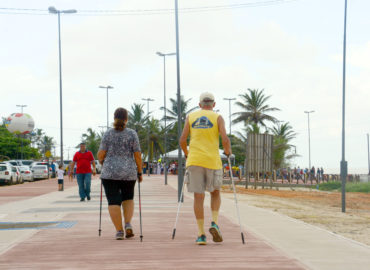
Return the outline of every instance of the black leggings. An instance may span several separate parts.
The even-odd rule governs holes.
[[[121,205],[122,202],[128,200],[133,200],[134,196],[134,189],[136,181],[134,180],[118,180],[102,179],[102,181],[104,188],[107,200],[109,205]]]

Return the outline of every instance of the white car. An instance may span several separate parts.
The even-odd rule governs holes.
[[[17,184],[18,183],[23,183],[23,178],[21,172],[19,168],[19,166],[13,166],[12,170],[14,170],[12,171],[16,173]]]
[[[9,163],[5,162],[1,162],[0,165],[0,182],[2,182],[11,185],[16,183],[17,179],[16,168],[14,173],[14,167]]]
[[[24,181],[34,181],[34,178],[33,173],[30,168],[29,166],[20,166],[19,168]]]
[[[47,165],[34,165],[33,167],[32,165],[32,170],[34,178],[35,179],[47,179],[49,178],[48,167]]]

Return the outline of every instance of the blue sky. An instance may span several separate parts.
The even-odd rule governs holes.
[[[266,94],[271,96],[270,105],[282,109],[273,116],[289,122],[298,133],[294,143],[300,156],[294,160],[294,165],[308,166],[308,149],[307,118],[303,111],[316,110],[311,116],[311,159],[313,165],[331,169],[338,169],[341,156],[341,107],[343,22],[344,0],[297,0],[277,5],[198,13],[180,13],[180,55],[182,92],[187,99],[192,98],[191,105],[196,106],[201,91],[212,91],[216,97],[216,105],[228,125],[228,102],[221,99],[225,97],[237,97],[248,88],[264,88]],[[106,121],[106,107],[105,92],[97,86],[110,84],[116,87],[110,93],[110,114],[118,106],[130,108],[133,103],[143,103],[141,99],[149,97],[156,100],[149,105],[157,119],[163,115],[159,109],[163,104],[163,63],[155,51],[172,52],[175,48],[174,15],[81,16],[81,12],[74,15],[62,16],[62,43],[64,122],[64,137],[65,147],[73,147],[81,140],[81,134],[89,127],[98,130]],[[18,110],[15,104],[27,104],[25,111],[33,116],[37,128],[42,128],[59,143],[59,102],[57,34],[57,17],[52,15],[14,15],[0,14],[0,33],[1,39],[0,62],[1,98],[0,114],[5,117]],[[369,120],[370,83],[368,77],[370,66],[370,20],[366,12],[370,7],[370,1],[350,0],[348,8],[347,135],[346,158],[349,164],[349,171],[366,172],[367,164],[366,133],[370,133]],[[0,7],[47,9],[50,5],[62,9],[93,10],[110,10],[173,8],[174,0],[112,1],[28,1],[1,1]],[[179,1],[179,7],[190,7],[259,2],[247,0],[193,0]],[[175,56],[167,59],[167,98],[176,98],[176,69]],[[235,125],[232,130],[240,130],[243,125]],[[233,113],[239,109],[232,106]]]

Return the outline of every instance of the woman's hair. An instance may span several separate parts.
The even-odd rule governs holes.
[[[126,123],[124,122],[126,121],[128,117],[128,113],[127,110],[121,107],[120,107],[116,109],[114,113],[114,129],[116,130],[123,131],[125,127]]]
[[[61,164],[59,164],[59,169],[63,168],[63,165]]]

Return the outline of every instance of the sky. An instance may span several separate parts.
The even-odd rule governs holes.
[[[48,136],[53,136],[57,144],[56,154],[59,155],[60,133],[58,52],[58,33],[57,16],[43,12],[38,15],[11,14],[4,8],[35,9],[47,10],[50,5],[60,9],[77,9],[77,14],[61,15],[61,33],[63,93],[64,158],[71,158],[74,148],[81,140],[81,135],[90,127],[98,131],[103,130],[98,126],[105,126],[107,116],[106,91],[98,86],[111,85],[115,88],[109,91],[109,121],[113,122],[113,112],[118,106],[130,109],[133,103],[146,104],[143,98],[153,98],[149,109],[156,118],[163,117],[163,111],[159,109],[164,104],[163,89],[163,60],[156,52],[170,53],[176,50],[174,13],[138,12],[127,15],[108,15],[113,13],[96,12],[104,10],[143,10],[174,9],[174,0],[129,0],[93,1],[71,0],[49,1],[1,0],[0,5],[0,83],[0,116],[4,117],[21,110],[15,106],[23,103],[28,106],[23,110],[34,118],[36,128],[42,128]],[[299,156],[292,161],[293,166],[308,167],[309,159],[307,111],[316,111],[310,115],[311,153],[311,165],[322,167],[328,172],[338,172],[341,158],[342,122],[342,92],[344,0],[291,0],[273,2],[268,5],[198,12],[180,12],[179,19],[181,94],[190,101],[191,107],[198,105],[199,95],[205,91],[213,92],[216,99],[216,106],[229,128],[229,103],[222,98],[239,98],[249,89],[264,89],[264,93],[270,97],[268,104],[281,110],[272,114],[281,121],[289,122],[298,135],[292,142]],[[367,173],[368,153],[366,134],[370,132],[370,33],[369,0],[348,0],[346,106],[346,138],[345,159],[348,163],[349,173]],[[179,0],[179,9],[209,6],[231,5],[265,2],[267,0]],[[176,99],[176,56],[166,57],[166,68],[167,106],[170,98]],[[243,124],[232,125],[232,132],[241,131]],[[241,110],[232,102],[231,113]],[[11,11],[21,13],[25,11]]]

